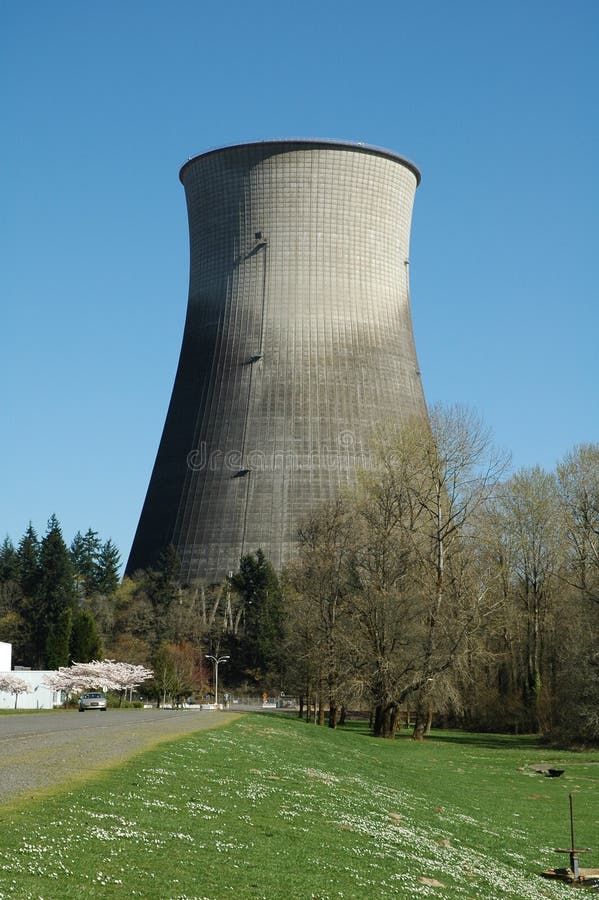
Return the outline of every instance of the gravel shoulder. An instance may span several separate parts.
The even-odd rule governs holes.
[[[241,714],[218,711],[168,710],[109,710],[108,712],[39,714],[0,718],[0,806],[26,803],[48,793],[67,789],[96,775],[103,770],[114,767],[156,745],[196,731],[218,727],[234,721]]]

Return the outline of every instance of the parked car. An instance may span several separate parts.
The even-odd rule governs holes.
[[[83,712],[87,710],[96,709],[106,711],[107,707],[107,698],[103,693],[97,692],[89,692],[81,695],[79,699],[79,711]]]

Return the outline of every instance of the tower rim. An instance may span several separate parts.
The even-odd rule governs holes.
[[[249,141],[213,147],[188,159],[179,169],[179,179],[183,185],[183,173],[190,165],[198,160],[224,151],[233,150],[249,147],[279,147],[283,148],[298,145],[302,147],[353,150],[385,157],[406,167],[415,175],[417,187],[421,180],[421,173],[417,166],[409,159],[383,147],[362,142],[323,138],[280,138]]]

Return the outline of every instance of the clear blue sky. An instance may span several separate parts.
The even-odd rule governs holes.
[[[68,539],[91,526],[116,542],[126,560],[146,491],[174,379],[187,300],[188,244],[186,209],[177,170],[187,158],[214,146],[272,137],[324,137],[377,143],[413,160],[423,171],[412,224],[411,284],[416,343],[428,402],[467,403],[480,411],[500,446],[511,451],[515,468],[537,464],[550,468],[577,443],[598,440],[599,211],[599,4],[594,0],[512,0],[495,5],[474,0],[371,0],[320,0],[210,3],[205,0],[102,0],[4,2],[0,9],[0,90],[2,94],[1,352],[3,405],[0,441],[0,532],[18,540],[30,520],[43,533],[48,516],[55,511]]]

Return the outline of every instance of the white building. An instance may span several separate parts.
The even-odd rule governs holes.
[[[0,642],[0,672],[7,672],[11,670],[12,650],[12,646],[10,643]]]
[[[0,642],[0,675],[14,674],[30,685],[31,693],[22,693],[18,695],[17,708],[22,710],[31,709],[51,709],[61,704],[61,694],[50,689],[43,682],[43,676],[50,674],[55,674],[48,671],[30,670],[12,670],[12,644]],[[0,691],[0,709],[15,709],[15,695],[5,691]]]

